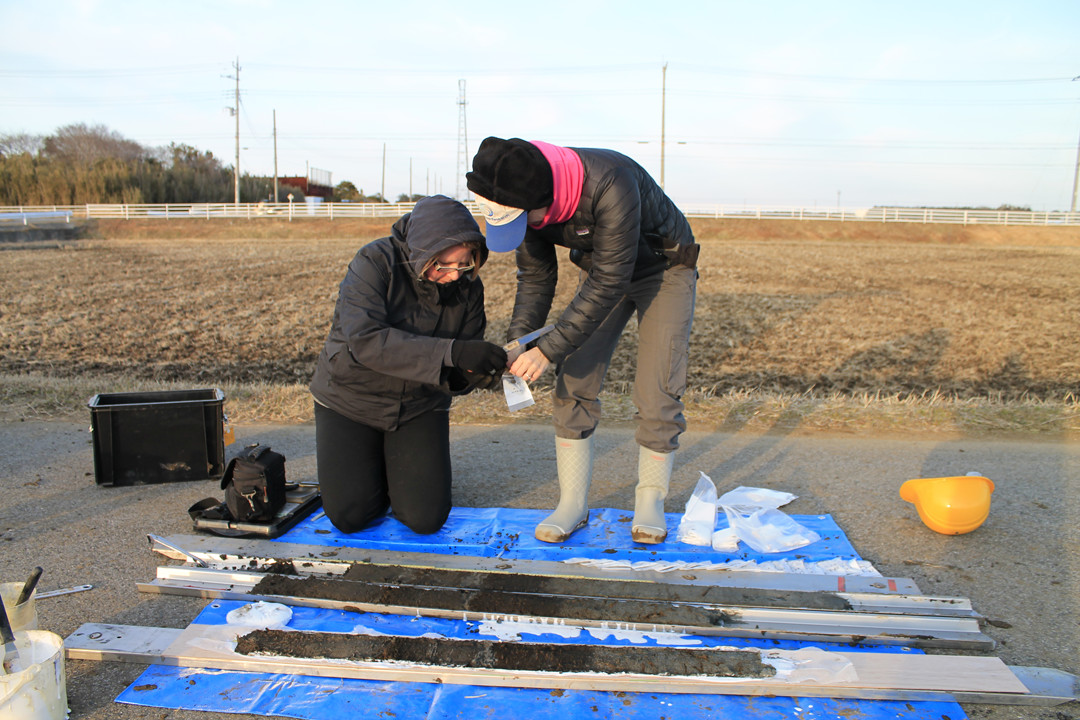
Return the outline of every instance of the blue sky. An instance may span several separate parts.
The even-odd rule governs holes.
[[[275,111],[279,175],[304,175],[310,167],[331,173],[333,184],[348,179],[368,193],[465,193],[459,170],[460,80],[465,82],[466,165],[484,136],[521,137],[580,147],[611,147],[634,157],[659,179],[677,203],[859,208],[877,205],[1025,205],[1037,210],[1067,210],[1072,196],[1080,123],[1080,16],[1080,2],[759,2],[606,2],[342,2],[204,1],[0,0],[0,133],[48,134],[70,123],[101,124],[148,147],[182,142],[213,153],[231,166],[235,157],[234,62],[240,59],[240,170],[258,175],[273,175]]]

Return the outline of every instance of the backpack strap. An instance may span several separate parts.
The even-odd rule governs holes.
[[[208,497],[193,504],[188,510],[189,515],[194,521],[201,518],[217,520],[232,520],[225,504],[216,498]]]

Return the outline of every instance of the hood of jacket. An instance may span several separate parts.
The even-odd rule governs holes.
[[[488,253],[484,236],[468,208],[461,203],[445,196],[437,195],[423,198],[416,202],[413,210],[399,219],[392,227],[392,236],[405,253],[414,279],[423,280],[422,272],[431,259],[446,249],[470,241],[480,243],[477,255],[477,269],[487,261]]]

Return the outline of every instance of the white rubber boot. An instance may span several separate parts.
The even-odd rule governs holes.
[[[635,511],[632,526],[632,538],[635,542],[647,544],[661,543],[666,539],[667,531],[664,503],[668,493],[673,464],[674,452],[659,453],[639,445],[639,476],[635,496]]]
[[[535,537],[539,540],[551,543],[564,542],[574,532],[587,524],[589,516],[588,505],[588,493],[591,481],[594,438],[578,439],[556,438],[556,458],[560,495],[558,504],[554,512],[535,528]]]

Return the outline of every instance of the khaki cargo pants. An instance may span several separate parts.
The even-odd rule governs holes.
[[[689,341],[695,304],[697,269],[679,265],[634,282],[591,337],[556,368],[553,416],[557,437],[573,439],[587,438],[595,431],[601,416],[600,392],[615,349],[627,323],[636,313],[639,333],[632,398],[636,408],[636,441],[640,445],[657,452],[671,452],[678,448],[678,437],[686,428],[682,399],[686,389]]]

